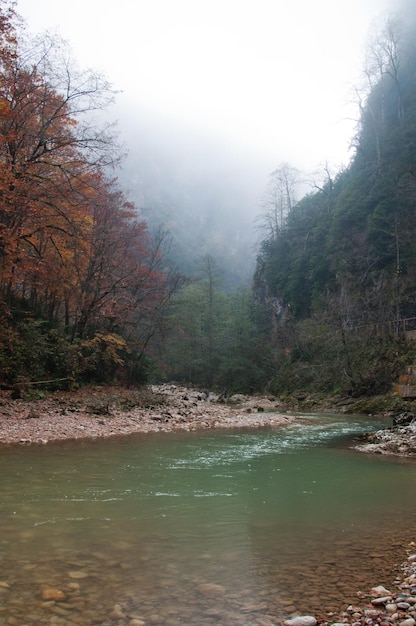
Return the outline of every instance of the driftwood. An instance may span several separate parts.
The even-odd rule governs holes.
[[[11,389],[11,399],[21,399],[23,393],[27,388],[32,387],[36,387],[40,386],[59,382],[72,381],[73,379],[69,377],[60,378],[47,380],[37,381],[29,381],[19,382],[12,385],[7,388]]]

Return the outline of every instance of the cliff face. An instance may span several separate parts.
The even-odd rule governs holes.
[[[400,395],[404,399],[412,399],[416,398],[416,365],[412,365],[407,368],[407,373],[400,376],[399,381],[394,387],[394,391]]]

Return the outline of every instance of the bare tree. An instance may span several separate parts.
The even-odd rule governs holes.
[[[404,111],[399,79],[400,63],[400,52],[402,36],[402,28],[400,22],[396,19],[390,17],[385,22],[381,30],[376,29],[368,50],[366,62],[366,72],[369,80],[372,74],[376,78],[377,82],[382,82],[388,77],[394,83],[397,95],[397,110],[398,120],[400,124],[403,122]],[[384,108],[383,110],[383,123],[384,121]]]
[[[291,166],[286,162],[282,162],[279,167],[270,174],[266,187],[262,204],[262,212],[259,217],[261,224],[261,228],[266,231],[268,238],[272,240],[276,239],[280,231],[284,228],[288,215],[298,200],[302,181],[301,172],[296,168]]]
[[[363,80],[361,86],[354,88],[361,116],[361,126],[366,120],[370,125],[374,138],[377,164],[381,164],[382,154],[381,138],[385,127],[386,119],[385,95],[392,83],[396,92],[397,102],[397,119],[400,125],[404,122],[404,108],[400,82],[400,56],[402,44],[402,27],[398,19],[390,17],[381,24],[375,24],[368,44],[363,71]],[[377,95],[374,99],[375,91],[378,87]]]

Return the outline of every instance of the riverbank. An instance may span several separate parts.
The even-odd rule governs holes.
[[[161,385],[138,390],[109,387],[85,388],[73,391],[51,393],[42,398],[24,397],[13,400],[5,392],[0,399],[0,444],[46,444],[53,441],[112,437],[138,433],[188,431],[219,428],[254,428],[284,425],[294,421],[294,416],[284,412],[280,403],[273,399],[236,395],[223,401],[218,395],[185,388],[175,385]]]
[[[416,417],[412,422],[406,425],[400,426],[395,426],[364,435],[359,442],[353,448],[364,453],[390,455],[405,457],[416,457]]]
[[[42,444],[62,440],[92,439],[142,433],[184,431],[225,428],[255,428],[286,425],[296,420],[296,412],[364,413],[378,415],[389,415],[393,418],[405,410],[407,415],[416,415],[416,407],[394,396],[361,400],[300,394],[283,400],[272,396],[251,396],[236,394],[226,398],[214,393],[209,393],[172,384],[166,384],[138,389],[127,389],[119,387],[85,387],[80,389],[41,394],[37,391],[26,390],[18,399],[12,399],[9,392],[0,392],[0,444]],[[402,423],[363,437],[353,447],[361,452],[416,457],[416,418],[406,424]]]
[[[250,428],[285,425],[296,420],[293,409],[307,412],[305,405],[294,407],[275,398],[239,395],[224,399],[216,395],[172,385],[164,385],[139,391],[105,387],[86,388],[76,391],[52,393],[45,397],[31,398],[29,394],[23,398],[13,400],[5,393],[0,399],[0,443],[13,445],[44,444],[58,440],[124,436],[133,433],[188,431],[203,429],[234,428]],[[387,548],[399,553],[396,563],[403,558],[403,546],[389,541],[385,551],[380,537],[374,537],[375,551],[372,535],[367,543],[371,547],[368,554],[364,552],[363,559],[371,562],[372,557],[380,559],[386,574],[371,569],[370,585],[374,573],[374,588],[367,593],[358,592],[356,604],[354,600],[355,592],[344,595],[347,570],[342,562],[337,563],[332,584],[324,565],[322,573],[323,583],[328,587],[335,584],[334,595],[339,592],[340,601],[329,606],[346,608],[341,612],[327,614],[328,608],[324,599],[310,605],[308,610],[316,610],[317,618],[309,617],[311,621],[287,626],[313,626],[315,618],[320,625],[344,623],[366,626],[377,624],[416,626],[415,612],[416,583],[415,560],[410,560],[416,553],[415,543],[409,547],[409,556],[401,568],[391,569]],[[242,609],[253,612],[251,623],[260,626],[275,626],[280,623],[278,619],[263,615],[265,604]],[[76,610],[70,602],[65,607],[58,599],[48,601],[58,610]],[[316,411],[338,412],[328,404],[325,408],[321,405]],[[295,615],[288,602],[288,619]],[[258,606],[262,609],[257,616]],[[404,451],[396,450],[402,456]],[[303,588],[299,585],[298,594]]]
[[[374,586],[367,594],[357,592],[357,604],[348,606],[341,614],[328,614],[328,620],[319,620],[320,626],[338,626],[338,624],[352,624],[356,626],[371,626],[375,625],[396,626],[416,626],[416,542],[411,542],[408,548],[408,554],[407,558],[400,567],[396,578],[388,589],[381,585]],[[313,616],[298,616],[284,621],[284,626],[315,626],[318,620]]]

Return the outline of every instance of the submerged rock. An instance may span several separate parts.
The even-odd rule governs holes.
[[[62,590],[54,588],[46,588],[41,591],[41,597],[43,601],[65,601],[67,597],[66,595]]]
[[[198,585],[198,589],[200,593],[206,596],[213,596],[224,595],[225,593],[225,588],[221,585],[213,583],[202,583]]]

